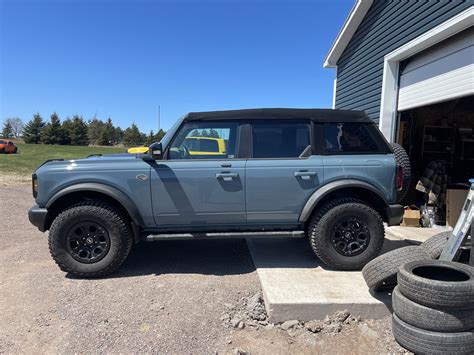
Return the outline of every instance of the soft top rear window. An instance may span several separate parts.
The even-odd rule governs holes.
[[[349,122],[349,123],[323,123],[324,141],[323,147],[327,154],[336,154],[353,153],[351,154],[363,153],[367,154],[374,153],[374,154],[381,153],[385,154],[391,152],[385,140],[378,129],[374,124],[356,123]]]

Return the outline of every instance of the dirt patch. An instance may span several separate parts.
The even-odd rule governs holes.
[[[342,311],[323,320],[303,323],[296,320],[283,324],[273,324],[268,321],[260,294],[259,281],[245,242],[240,240],[170,241],[136,245],[121,269],[108,278],[93,280],[76,279],[61,272],[50,257],[47,244],[47,235],[40,232],[28,222],[27,211],[34,203],[31,193],[31,186],[27,184],[0,185],[1,202],[5,207],[0,220],[0,353],[75,353],[121,352],[200,353],[229,353],[248,352],[256,354],[317,353],[398,353],[404,351],[395,344],[391,335],[389,317],[379,321],[356,319]]]

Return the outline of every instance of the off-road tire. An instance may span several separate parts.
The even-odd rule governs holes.
[[[103,277],[117,270],[129,254],[133,241],[133,237],[129,222],[122,212],[110,204],[100,201],[89,201],[79,203],[70,207],[58,215],[54,220],[50,228],[49,237],[49,247],[51,255],[61,270],[79,277],[88,278]],[[107,254],[100,260],[96,262],[88,264],[79,262],[68,252],[66,244],[66,234],[72,224],[80,222],[85,220],[92,221],[100,224],[107,232],[110,239],[110,248]]]
[[[399,290],[398,286],[393,290],[392,297],[392,302],[393,312],[403,321],[415,327],[422,329],[438,332],[462,332],[474,329],[474,308],[453,308],[437,309],[424,306],[412,301],[404,296]]]
[[[408,154],[403,147],[399,144],[395,143],[391,143],[391,145],[395,158],[397,165],[401,166],[403,170],[403,186],[401,190],[397,192],[397,202],[401,202],[405,198],[410,187],[411,179],[411,166]]]
[[[376,291],[389,290],[396,286],[397,282],[397,273],[400,266],[411,261],[426,260],[432,259],[430,256],[425,250],[418,246],[407,246],[401,248],[395,249],[381,255],[367,263],[362,270],[362,274],[369,289]]]
[[[452,231],[446,231],[437,234],[431,237],[419,246],[429,253],[432,259],[438,259],[441,254],[443,250],[446,245],[449,238],[452,234]]]
[[[18,150],[18,148],[15,148],[13,152],[13,154],[17,154]]]
[[[400,267],[397,278],[400,292],[405,296],[414,302],[433,308],[474,308],[474,267],[455,262],[451,262],[438,260],[427,260],[423,261],[416,261],[405,264]]]
[[[5,154],[6,153],[5,149],[0,149],[0,154]]]
[[[474,351],[474,333],[471,331],[451,333],[445,332],[435,332],[418,328],[408,324],[399,318],[397,315],[393,314],[392,319],[392,330],[395,340],[404,348],[416,354],[472,354]]]
[[[330,201],[317,210],[316,210],[311,219],[307,229],[307,233],[311,247],[316,255],[323,263],[332,268],[340,270],[359,270],[379,253],[383,245],[384,239],[384,232],[383,221],[378,213],[364,202],[353,198],[343,198]],[[331,242],[331,232],[335,222],[342,215],[352,215],[363,219],[367,224],[370,237],[370,241],[366,248],[360,254],[353,256],[345,256],[337,252]]]

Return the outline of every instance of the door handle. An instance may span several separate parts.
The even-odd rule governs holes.
[[[235,178],[238,178],[239,176],[239,174],[237,173],[216,173],[216,178],[221,179],[224,181],[231,181]]]
[[[295,172],[294,175],[295,177],[299,177],[303,180],[310,180],[311,178],[312,177],[317,175],[317,173],[316,172],[306,171],[297,171],[299,172]]]

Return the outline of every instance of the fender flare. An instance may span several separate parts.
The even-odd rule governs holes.
[[[133,201],[123,192],[118,189],[111,186],[100,183],[79,183],[64,188],[54,194],[48,201],[45,206],[48,210],[56,201],[62,197],[71,193],[82,191],[89,191],[101,193],[110,197],[120,203],[130,216],[133,222],[137,225],[143,225],[143,220],[139,212],[137,207]]]
[[[381,194],[379,190],[372,185],[366,182],[358,180],[352,179],[345,179],[331,182],[321,187],[313,193],[307,201],[300,214],[299,221],[302,222],[306,222],[311,215],[314,209],[317,205],[324,197],[333,192],[345,188],[360,188],[368,190],[378,195],[387,207],[388,205],[386,198]]]

